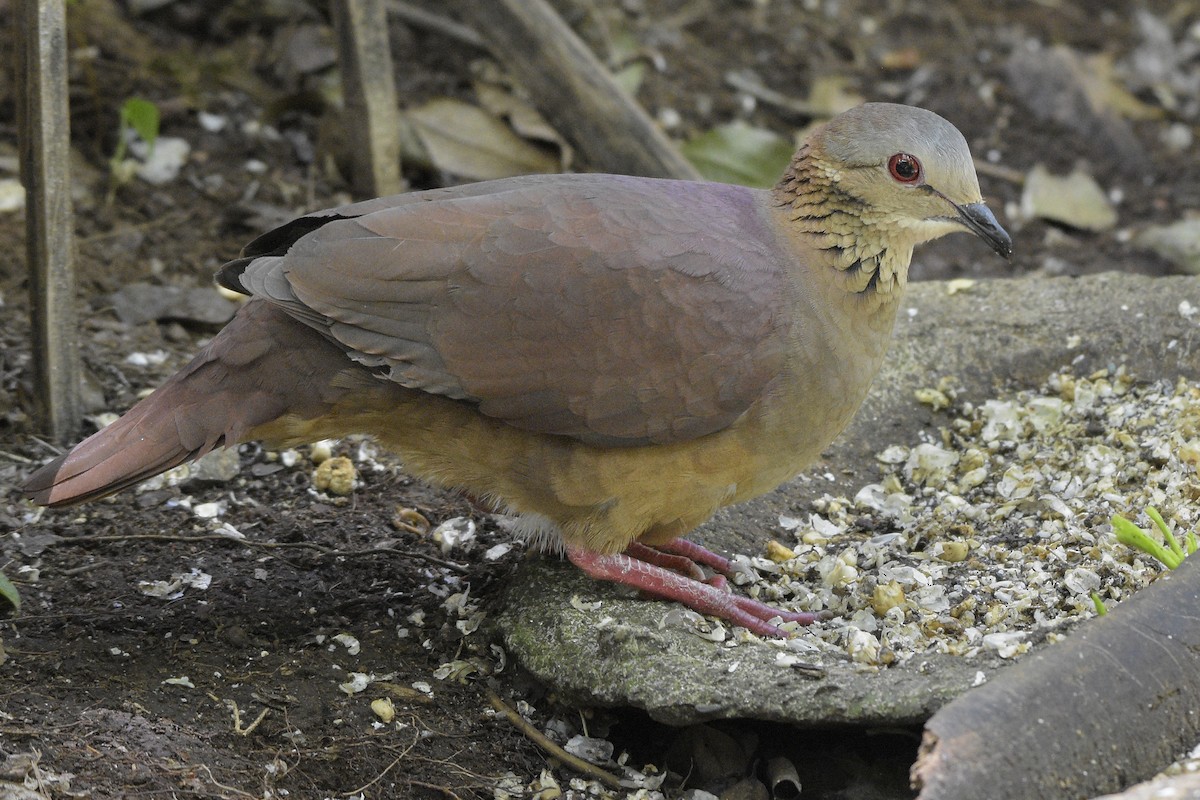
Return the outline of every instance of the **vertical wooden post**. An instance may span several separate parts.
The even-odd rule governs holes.
[[[77,436],[81,413],[77,318],[75,308],[73,217],[71,200],[67,44],[64,0],[17,0],[14,17],[18,64],[17,113],[21,176],[26,192],[26,241],[29,276],[37,411],[48,434],[63,443]]]
[[[353,166],[352,182],[356,192],[368,196],[395,194],[401,190],[400,171],[400,150],[398,108],[391,59],[387,20],[383,0],[334,0],[332,8],[337,34],[345,103],[344,126],[349,142]]]

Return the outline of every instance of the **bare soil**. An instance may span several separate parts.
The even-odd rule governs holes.
[[[565,790],[573,775],[490,710],[487,692],[532,705],[535,721],[609,737],[634,765],[663,764],[668,749],[688,733],[660,728],[634,711],[565,708],[498,654],[487,621],[467,636],[449,596],[464,591],[483,611],[494,609],[521,550],[488,561],[482,553],[507,539],[494,521],[463,500],[413,482],[385,453],[358,462],[361,485],[347,501],[313,492],[307,454],[288,467],[255,445],[242,446],[237,478],[120,495],[84,508],[39,514],[15,494],[22,477],[56,451],[29,418],[30,368],[22,216],[0,213],[0,567],[20,589],[24,606],[0,620],[0,780],[22,782],[40,797],[490,797],[506,772],[527,786],[549,768]],[[206,287],[215,268],[270,223],[349,198],[324,149],[338,122],[317,91],[328,74],[297,68],[294,39],[299,29],[326,30],[324,11],[299,0],[223,6],[180,0],[139,16],[103,0],[72,3],[72,109],[83,348],[91,413],[124,409],[180,366],[214,330],[180,318],[129,325],[116,319],[105,296],[132,282]],[[807,121],[764,103],[749,104],[723,81],[727,70],[752,68],[770,87],[798,97],[819,75],[845,75],[864,97],[924,104],[960,125],[977,154],[998,150],[1003,166],[1020,172],[1039,162],[1061,173],[1081,162],[1106,187],[1121,186],[1121,227],[1173,221],[1200,201],[1200,151],[1168,152],[1159,137],[1171,117],[1133,124],[1149,165],[1130,175],[1102,141],[1038,119],[1009,90],[1003,62],[1028,39],[1123,58],[1140,42],[1129,3],[1070,0],[1055,3],[907,2],[712,2],[597,0],[559,3],[560,10],[601,52],[615,21],[634,33],[645,56],[665,66],[648,70],[638,97],[653,114],[670,107],[681,115],[678,137],[739,116],[789,136]],[[1090,235],[1029,221],[1019,227],[1015,260],[1006,266],[969,241],[940,242],[919,254],[914,277],[980,277],[1125,269],[1164,273],[1170,268],[1113,233]],[[194,149],[179,179],[158,188],[135,180],[105,199],[119,103],[135,94],[155,101],[163,111],[163,134],[186,137]],[[438,33],[392,21],[398,87],[405,105],[444,95],[470,98],[470,64],[484,54]],[[881,748],[836,742],[847,763],[813,760],[804,797],[869,796],[851,789],[861,772],[887,771],[881,796],[904,797],[903,772],[918,742],[906,731]],[[470,550],[444,553],[432,537],[393,524],[399,507],[414,509],[435,525],[460,516],[477,520],[479,539]],[[10,57],[0,65],[0,158],[16,155]],[[208,588],[184,587],[165,598],[148,596],[140,584],[194,571],[212,576]],[[1197,18],[1194,5],[1146,3],[1180,39]],[[187,506],[220,500],[228,506],[221,518],[247,539],[219,535]],[[1011,181],[984,174],[984,194],[998,211],[1016,202],[1021,189]],[[722,728],[738,741],[800,735],[747,724]],[[355,695],[338,689],[356,671],[380,679]],[[453,178],[424,171],[405,173],[415,189]],[[224,131],[206,131],[197,121],[201,110],[227,118]],[[433,675],[451,661],[471,665],[462,681]],[[390,698],[396,718],[384,724],[369,703]],[[164,361],[137,367],[127,356],[162,350]],[[702,787],[720,793],[739,776],[724,775]],[[677,796],[685,786],[681,770],[662,789]],[[9,6],[0,5],[0,25],[12,30]],[[359,444],[347,441],[337,451],[357,457]],[[281,132],[276,138],[255,131],[260,123]]]

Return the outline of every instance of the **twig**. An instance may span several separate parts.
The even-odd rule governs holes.
[[[441,34],[478,49],[487,50],[487,45],[483,38],[472,28],[440,15],[412,5],[402,0],[389,0],[386,8],[389,13],[414,26],[423,28]]]
[[[1000,179],[1021,186],[1025,185],[1026,180],[1025,175],[1019,171],[998,165],[978,159],[974,159],[974,165],[977,173]]]
[[[815,104],[789,96],[765,86],[756,79],[739,72],[732,71],[725,74],[725,82],[733,88],[764,102],[804,117],[813,118],[820,118],[830,116],[829,110],[821,108]]]
[[[50,542],[46,546],[61,544],[89,544],[134,541],[195,542],[202,541],[219,541],[264,549],[301,549],[313,551],[325,556],[350,557],[362,557],[376,555],[396,555],[422,560],[465,575],[469,571],[467,566],[422,553],[387,547],[348,551],[340,550],[309,542],[261,542],[222,534],[186,535],[162,534],[131,534],[127,535],[92,535],[63,537]]]
[[[370,787],[381,780],[390,771],[400,763],[412,750],[420,738],[418,733],[418,737],[410,744],[389,764],[377,775],[373,779],[359,787],[343,794],[342,796],[349,797],[361,795]]]
[[[599,767],[569,753],[539,731],[509,706],[493,691],[489,689],[487,695],[490,703],[496,711],[502,714],[528,738],[544,750],[576,771],[597,779],[612,789],[619,790],[625,789],[617,777]]]
[[[49,451],[56,456],[60,455],[64,452],[62,448],[35,435],[31,435],[29,438]]]
[[[112,229],[77,238],[78,245],[87,245],[115,237],[126,235],[132,232],[142,232],[161,227],[180,227],[197,216],[197,212],[192,210],[171,213],[142,222],[123,224]]]
[[[77,567],[64,570],[61,574],[65,577],[73,577],[101,567],[107,566],[110,562],[106,560],[101,560]]]
[[[432,790],[441,792],[453,800],[462,800],[457,794],[447,787],[413,779],[407,779],[409,784]]]
[[[233,719],[233,728],[234,732],[241,736],[245,737],[252,733],[266,717],[271,709],[265,707],[254,720],[247,726],[243,727],[240,709],[235,700],[230,699],[223,702],[231,710]]]
[[[244,791],[235,787],[223,784],[216,779],[208,765],[202,763],[197,766],[206,773],[212,785],[226,792],[231,792],[239,796],[252,799],[257,800],[256,795]]]

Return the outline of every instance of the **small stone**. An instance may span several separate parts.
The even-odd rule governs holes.
[[[6,212],[19,211],[25,208],[26,202],[25,189],[19,180],[15,178],[0,179],[0,212]]]
[[[240,474],[241,466],[240,458],[236,447],[215,449],[189,465],[189,470],[187,478],[181,485],[190,486],[203,483],[212,484],[226,483],[234,479]]]

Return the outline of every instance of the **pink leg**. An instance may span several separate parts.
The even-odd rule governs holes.
[[[725,574],[731,574],[732,566],[728,560],[715,553],[684,539],[678,538],[666,544],[653,547],[634,542],[623,552],[633,559],[655,565],[708,584],[723,591],[729,591],[729,583]],[[718,571],[709,577],[700,567],[700,563]],[[683,547],[672,547],[678,543],[682,543]]]
[[[657,597],[675,600],[699,612],[713,615],[744,627],[758,635],[788,638],[788,634],[768,621],[776,617],[809,625],[818,617],[814,614],[782,611],[755,600],[737,595],[657,565],[625,554],[603,555],[568,544],[567,553],[569,559],[591,577],[630,586]]]
[[[709,567],[723,575],[729,576],[732,571],[732,564],[728,559],[695,543],[683,538],[676,538],[655,547],[656,549],[683,557],[692,561]]]
[[[671,552],[634,542],[623,552],[633,559],[664,568],[699,581],[706,581],[706,576],[693,559],[681,554],[675,554]]]

